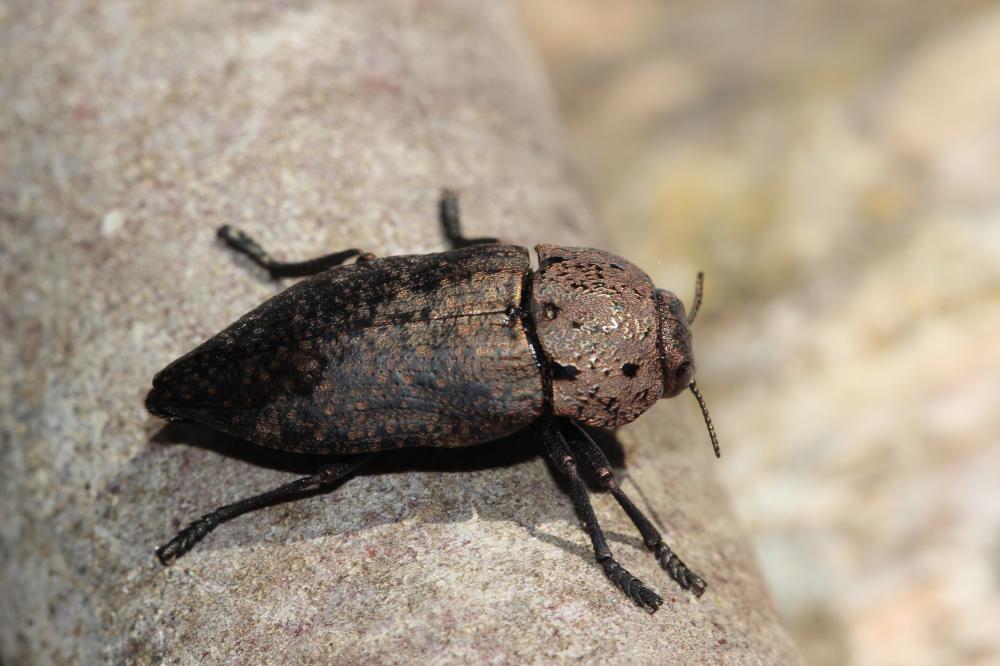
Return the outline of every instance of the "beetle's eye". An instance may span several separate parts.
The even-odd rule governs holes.
[[[675,372],[675,378],[674,387],[685,387],[690,384],[693,378],[693,369],[690,362],[684,362],[678,366]]]

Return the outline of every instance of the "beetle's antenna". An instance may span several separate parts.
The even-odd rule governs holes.
[[[701,409],[711,440],[714,451],[717,458],[721,458],[721,453],[720,448],[715,430],[705,402],[702,395],[694,381],[688,386],[695,396]]]
[[[689,326],[694,321],[701,306],[703,290],[703,284],[704,272],[699,271],[697,275],[695,289],[695,294],[690,313],[687,318]]]

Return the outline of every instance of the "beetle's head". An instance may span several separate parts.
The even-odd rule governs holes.
[[[692,391],[699,403],[707,426],[716,456],[721,455],[715,431],[705,403],[695,382],[695,364],[690,326],[696,316],[701,303],[703,278],[703,273],[698,273],[695,295],[690,314],[686,314],[683,303],[673,292],[656,288],[654,293],[659,326],[659,352],[664,384],[662,398],[672,398],[687,389]]]
[[[655,295],[659,325],[659,352],[664,382],[663,398],[673,397],[689,387],[694,378],[695,368],[691,333],[683,303],[673,292],[656,288]]]

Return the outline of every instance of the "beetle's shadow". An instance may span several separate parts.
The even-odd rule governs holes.
[[[540,450],[538,436],[529,428],[499,440],[477,445],[460,447],[411,447],[380,452],[359,471],[361,475],[416,471],[463,472],[511,466],[538,456]],[[320,466],[344,459],[346,457],[287,452],[258,446],[242,439],[202,427],[193,422],[171,422],[150,438],[153,443],[161,445],[192,445],[259,467],[305,475],[313,473]],[[624,450],[613,431],[587,428],[588,432],[615,467],[623,467],[625,458]]]
[[[352,476],[376,476],[418,471],[430,471],[457,475],[452,483],[461,484],[460,475],[464,473],[511,467],[540,456],[541,445],[537,434],[529,428],[502,439],[474,446],[445,448],[415,447],[379,452]],[[155,433],[150,442],[162,447],[192,446],[258,467],[303,475],[314,473],[318,467],[349,457],[293,453],[264,448],[241,439],[187,422],[172,422]],[[571,504],[569,486],[563,476],[548,464],[550,481],[562,489],[561,496],[534,506],[531,518],[518,513],[512,503],[488,499],[469,498],[468,511],[449,511],[449,520],[460,521],[475,515],[484,520],[505,520],[520,525],[533,537],[578,556],[589,562],[594,558],[590,549],[540,530],[537,523],[565,518],[567,505]],[[613,431],[587,428],[588,432],[616,468],[624,464],[624,450]],[[275,504],[283,504],[314,496],[334,493],[347,479],[333,485],[285,499]],[[642,542],[638,537],[605,530],[608,540],[643,549]],[[581,459],[581,472],[593,492],[598,489],[592,476]],[[181,525],[197,516],[181,516]],[[208,542],[194,548],[212,548]],[[190,484],[201,483],[191,478]],[[224,524],[217,531],[228,529]],[[202,507],[207,511],[216,507]],[[221,459],[218,464],[229,464]],[[271,488],[260,488],[257,493]]]

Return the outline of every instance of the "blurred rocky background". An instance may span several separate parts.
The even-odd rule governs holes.
[[[648,270],[657,283],[689,300],[698,268],[707,271],[705,304],[695,328],[700,380],[721,434],[724,455],[718,467],[754,539],[762,566],[788,624],[812,664],[1000,664],[1000,3],[897,0],[707,2],[673,1],[521,0],[523,17],[553,79],[580,175],[606,227],[611,246]]]

